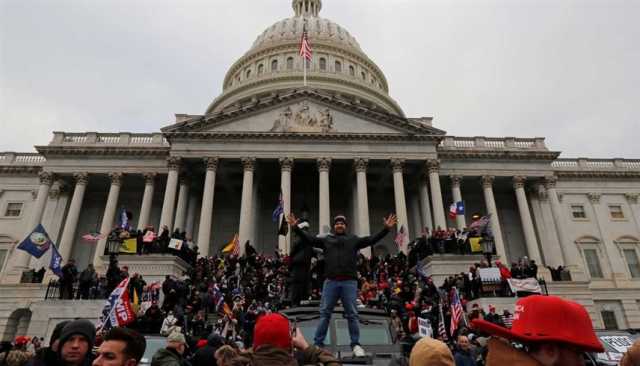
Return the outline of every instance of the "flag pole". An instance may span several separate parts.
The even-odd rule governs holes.
[[[304,87],[308,86],[307,85],[307,58],[303,56],[303,73]]]

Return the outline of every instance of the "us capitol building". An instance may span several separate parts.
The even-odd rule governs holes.
[[[43,300],[47,284],[19,284],[22,272],[39,264],[15,245],[42,222],[65,260],[74,258],[80,270],[91,262],[104,274],[106,240],[91,244],[80,238],[90,232],[109,232],[123,207],[133,212],[135,227],[178,228],[192,236],[203,256],[213,255],[238,232],[240,244],[249,241],[259,252],[288,251],[291,238],[277,236],[278,226],[270,217],[282,191],[285,212],[306,213],[314,232],[327,233],[333,214],[346,213],[352,231],[361,236],[379,229],[384,215],[394,211],[412,239],[424,228],[466,227],[472,213],[490,214],[497,254],[503,261],[512,262],[525,255],[543,266],[566,266],[571,272],[572,281],[548,281],[549,292],[576,300],[587,307],[596,328],[640,328],[640,159],[563,159],[539,137],[526,138],[469,136],[452,136],[433,126],[431,117],[409,117],[389,94],[388,79],[345,28],[320,16],[322,0],[293,0],[294,16],[275,23],[258,36],[251,48],[228,69],[221,92],[201,114],[176,114],[176,122],[153,133],[54,132],[49,144],[36,146],[37,153],[0,152],[0,332],[5,340],[17,334],[48,335],[58,321],[78,317],[97,318],[104,301]],[[158,256],[120,256],[121,263],[129,263],[130,271],[143,273],[148,280],[181,271],[185,264],[174,257]],[[432,259],[427,269],[458,273],[475,260],[443,255]],[[303,86],[303,65],[298,46],[306,23],[314,57],[307,70],[308,86]],[[451,202],[465,201],[466,215],[452,220],[446,215]],[[391,252],[397,250],[391,234],[384,244]]]

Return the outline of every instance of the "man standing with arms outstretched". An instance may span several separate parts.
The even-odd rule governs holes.
[[[397,218],[393,213],[384,219],[384,229],[375,235],[366,237],[359,237],[347,233],[347,221],[345,216],[339,215],[334,218],[334,231],[323,238],[313,236],[298,227],[298,221],[293,213],[288,216],[288,222],[297,235],[312,246],[324,249],[326,279],[323,286],[320,311],[320,323],[316,331],[314,342],[316,346],[323,347],[332,313],[337,301],[341,300],[344,310],[344,316],[347,320],[353,353],[357,357],[364,357],[365,353],[359,342],[359,323],[356,300],[358,292],[357,271],[357,258],[359,250],[372,246],[384,238],[397,223]]]

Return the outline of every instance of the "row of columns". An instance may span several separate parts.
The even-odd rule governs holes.
[[[172,157],[167,160],[168,164],[167,180],[160,220],[160,229],[185,228],[189,195],[189,181],[180,178],[181,158]],[[426,165],[426,174],[419,187],[421,226],[431,229],[447,227],[440,183],[439,160],[427,160]],[[196,240],[203,256],[209,256],[216,175],[219,159],[215,157],[206,157],[204,161],[206,169],[198,234]],[[75,173],[75,187],[59,246],[60,255],[67,260],[70,256],[88,180],[88,173]],[[243,169],[243,177],[239,232],[239,240],[242,245],[251,237],[253,225],[253,182],[256,157],[241,158]],[[357,235],[370,235],[367,181],[368,158],[356,158],[353,163],[356,177]],[[529,257],[540,263],[541,258],[524,187],[526,177],[514,177],[514,186]],[[331,166],[331,158],[317,158],[319,177],[319,233],[325,235],[330,229],[330,207],[329,174]],[[410,233],[403,174],[404,159],[390,159],[393,174],[394,196],[398,225]],[[483,176],[482,183],[487,212],[491,215],[491,222],[498,256],[506,259],[506,252],[493,191],[493,176]],[[110,173],[111,183],[101,227],[101,234],[107,234],[113,227],[123,177],[123,173]],[[154,182],[156,173],[144,173],[145,187],[139,217],[138,228],[142,230],[149,221],[155,187]],[[285,216],[291,212],[291,175],[295,160],[286,156],[279,160],[281,171],[281,189],[283,197]],[[40,179],[40,186],[30,227],[34,227],[40,222],[52,180],[52,173],[42,173]],[[547,186],[555,223],[561,222],[561,209],[555,188],[555,181],[547,180]],[[462,177],[454,175],[451,179],[452,194],[455,202],[462,201],[461,183]],[[101,257],[106,244],[106,238],[98,242],[93,260],[97,267],[101,266]],[[27,266],[28,254],[18,251],[16,265]],[[570,253],[570,246],[562,245],[564,258],[578,258],[577,253]],[[290,237],[278,239],[281,250],[289,250]],[[461,229],[466,226],[464,216],[459,215],[456,219],[456,226]],[[557,232],[564,243],[564,228],[558,224]],[[176,208],[176,193],[178,197]]]

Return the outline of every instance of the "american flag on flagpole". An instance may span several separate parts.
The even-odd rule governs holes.
[[[463,320],[463,309],[458,294],[457,290],[455,287],[452,289],[451,310],[451,319],[450,330],[451,334],[454,334],[456,330],[457,330],[461,320]]]
[[[304,86],[307,86],[307,62],[311,62],[312,58],[312,49],[308,39],[306,28],[306,22],[303,26],[303,33],[300,44],[300,49],[299,53],[302,58],[304,62],[303,69],[303,74]]]
[[[440,321],[439,319],[438,333],[441,338],[443,341],[447,341],[448,339],[444,322],[444,318],[442,306],[441,302],[439,305]]]

